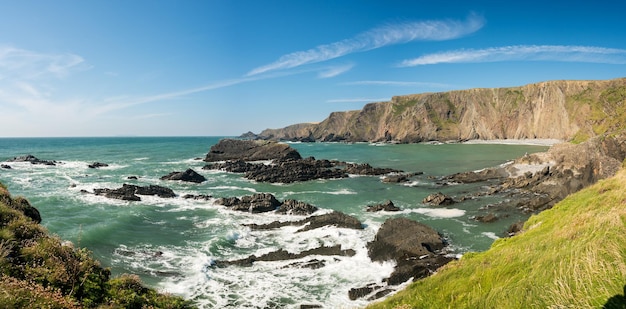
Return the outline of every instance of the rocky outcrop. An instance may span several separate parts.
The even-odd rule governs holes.
[[[357,253],[352,249],[342,250],[340,245],[336,245],[331,247],[326,247],[324,246],[307,250],[297,253],[292,253],[282,249],[258,256],[252,255],[246,258],[237,260],[227,261],[216,261],[213,265],[218,267],[235,266],[247,267],[252,266],[255,261],[279,261],[299,259],[312,255],[335,256],[353,256]],[[309,268],[313,268],[320,266],[319,262],[314,265],[310,265]]]
[[[205,162],[212,162],[230,160],[259,161],[262,160],[287,159],[301,159],[300,155],[297,151],[286,144],[267,141],[238,140],[234,139],[223,139],[211,147],[204,160]]]
[[[564,143],[553,146],[546,152],[526,155],[507,165],[487,169],[477,172],[468,172],[442,177],[442,182],[464,182],[495,181],[484,194],[505,194],[511,202],[499,206],[507,206],[512,203],[516,207],[526,212],[538,212],[549,208],[567,196],[602,179],[613,176],[621,168],[626,156],[626,132],[616,132],[616,133],[599,136],[580,144]]]
[[[510,139],[543,138],[567,140],[591,137],[623,127],[626,111],[623,102],[626,97],[626,78],[603,81],[552,81],[507,88],[487,88],[397,96],[386,102],[371,103],[364,106],[362,110],[331,113],[328,118],[319,123],[296,124],[282,129],[266,129],[258,135],[263,138],[281,140],[347,141],[351,142],[374,141],[422,142],[431,140],[446,141],[450,140],[459,141],[474,139]]]
[[[423,204],[428,204],[436,206],[450,205],[456,203],[456,201],[452,198],[440,192],[436,192],[438,193],[431,194],[424,198],[422,201]]]
[[[158,196],[162,198],[171,198],[177,195],[170,189],[162,186],[150,185],[145,187],[127,184],[123,184],[122,188],[114,189],[105,188],[99,189],[95,189],[94,192],[95,195],[100,195],[104,196],[108,198],[124,200],[131,201],[139,201],[142,199],[138,195],[154,195]]]
[[[367,206],[366,211],[369,212],[389,211],[392,212],[400,211],[401,209],[394,205],[394,204],[391,200],[387,200],[387,201],[381,204]]]
[[[9,162],[29,162],[32,164],[36,164],[54,166],[61,162],[46,160],[41,160],[34,156],[29,154],[24,156],[15,157],[9,160],[6,161]]]
[[[249,163],[242,160],[229,161],[218,163],[207,164],[203,169],[214,170],[222,170],[237,173],[245,173],[244,177],[248,179],[261,182],[280,183],[289,183],[321,179],[328,179],[347,178],[350,174],[357,175],[384,175],[390,173],[398,173],[399,171],[388,168],[375,168],[366,163],[361,164],[324,160],[318,160],[312,157],[302,159],[278,159],[269,164],[259,163]]]
[[[283,201],[283,202],[275,212],[288,215],[309,215],[317,211],[319,209],[314,206],[304,202],[291,199]]]
[[[236,197],[226,198],[221,198],[216,201],[216,204],[222,205],[227,207],[232,210],[239,211],[254,213],[259,213],[273,211],[277,209],[281,204],[273,195],[266,193],[259,193],[249,196],[245,196],[240,199]]]
[[[288,215],[309,215],[317,211],[319,209],[312,205],[299,201],[289,199],[282,202],[276,199],[274,195],[267,193],[257,193],[257,194],[246,196],[240,198],[236,197],[230,197],[220,198],[215,201],[216,204],[225,206],[232,210],[254,213],[260,213],[274,211],[277,213]],[[203,199],[207,200],[211,198],[211,196],[203,195],[187,195],[183,198]]]
[[[371,284],[364,287],[352,289],[349,293],[351,300],[367,296],[372,300],[383,296],[392,291],[394,286],[407,281],[412,278],[416,280],[430,275],[440,267],[453,259],[446,256],[442,251],[446,245],[441,235],[431,228],[421,223],[404,218],[387,219],[380,228],[373,241],[367,244],[368,254],[372,261],[379,262],[395,260],[397,264],[391,276],[385,280],[386,285]]]
[[[207,180],[205,177],[199,174],[195,171],[192,169],[187,169],[186,171],[182,172],[173,172],[160,178],[162,180],[175,180],[180,181],[197,183],[201,183]]]
[[[280,228],[286,226],[304,226],[296,232],[303,232],[326,226],[332,226],[340,228],[359,229],[363,229],[363,225],[358,219],[340,212],[335,211],[330,213],[321,215],[308,217],[304,219],[296,221],[277,221],[267,224],[246,224],[245,226],[249,227],[253,230],[268,230]]]

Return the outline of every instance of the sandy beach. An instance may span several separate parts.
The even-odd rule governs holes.
[[[462,143],[467,144],[496,144],[519,145],[529,145],[548,146],[552,146],[564,142],[563,140],[555,139],[502,139],[484,140],[480,140],[469,140]]]

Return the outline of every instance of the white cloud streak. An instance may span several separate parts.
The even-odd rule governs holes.
[[[30,80],[39,78],[54,77],[61,78],[65,77],[75,70],[83,69],[87,67],[83,58],[77,55],[68,53],[61,54],[45,53],[40,53],[17,48],[9,46],[0,46],[0,80],[8,78],[13,79],[26,79]]]
[[[517,45],[513,46],[496,47],[483,49],[466,49],[429,54],[412,59],[405,60],[398,66],[405,67],[446,63],[471,63],[490,62],[513,61],[548,61],[571,62],[603,63],[610,64],[626,64],[626,50],[619,49],[589,46],[545,45]]]
[[[321,45],[305,51],[299,51],[284,55],[276,61],[266,65],[258,67],[250,71],[246,76],[251,76],[271,71],[292,68],[307,64],[320,62],[340,57],[352,53],[368,51],[386,46],[420,40],[425,41],[435,41],[455,39],[472,33],[482,28],[485,22],[483,17],[471,13],[465,21],[445,20],[439,20],[401,23],[397,24],[390,24],[369,30],[351,38],[328,44]]]
[[[318,72],[318,78],[331,78],[337,76],[346,72],[350,70],[354,67],[354,64],[346,64],[348,65],[335,66],[327,68]]]
[[[382,86],[386,86],[409,87],[421,87],[442,88],[449,88],[453,87],[453,85],[438,83],[425,82],[407,81],[396,81],[374,80],[368,80],[364,81],[358,81],[342,83],[342,85],[349,85]]]

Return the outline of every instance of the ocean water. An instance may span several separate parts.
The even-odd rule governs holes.
[[[26,196],[41,213],[44,225],[49,231],[92,251],[94,256],[115,274],[130,273],[139,274],[147,285],[194,300],[202,308],[286,308],[307,304],[322,305],[326,308],[352,308],[366,306],[367,300],[350,301],[348,297],[348,289],[382,281],[393,271],[394,262],[372,263],[367,256],[366,243],[372,240],[385,219],[397,216],[407,217],[430,225],[445,236],[455,254],[486,250],[495,239],[503,235],[509,225],[527,217],[514,210],[496,214],[502,218],[493,224],[474,221],[473,216],[489,214],[488,206],[503,200],[503,196],[487,196],[444,207],[433,207],[420,203],[429,193],[442,192],[457,198],[481,190],[482,184],[438,186],[436,177],[498,165],[527,153],[545,151],[548,147],[522,145],[432,144],[388,145],[325,143],[292,143],[303,157],[313,156],[319,159],[334,159],[424,173],[403,184],[383,184],[378,177],[365,176],[287,184],[266,184],[246,180],[239,174],[202,170],[204,156],[219,137],[114,137],[108,138],[0,138],[0,162],[11,165],[12,169],[0,169],[0,179],[14,195]],[[337,210],[356,217],[366,226],[362,231],[327,227],[296,234],[297,226],[268,231],[251,231],[244,223],[267,223],[277,220],[297,220],[303,217],[269,214],[253,214],[231,211],[210,201],[182,199],[184,194],[208,194],[216,198],[248,195],[259,192],[273,193],[279,200],[294,199],[316,205],[322,213]],[[297,261],[257,262],[251,267],[212,267],[213,261],[238,259],[282,249],[295,253],[325,245],[337,245],[357,251],[354,257],[311,256],[298,261],[316,259],[325,261],[325,266],[318,269],[296,268],[288,266]],[[103,188],[119,188],[125,183],[143,185],[155,184],[172,188],[179,197],[170,199],[142,196],[140,202],[119,201],[80,192]],[[191,168],[206,177],[208,181],[198,184],[159,180],[162,175]],[[6,163],[8,159],[30,153],[43,160],[61,161],[57,166],[33,165],[29,163]],[[365,212],[365,207],[391,200],[403,211],[371,213]],[[86,165],[96,162],[109,163],[109,167],[90,169]],[[137,176],[138,180],[128,180],[128,176]]]

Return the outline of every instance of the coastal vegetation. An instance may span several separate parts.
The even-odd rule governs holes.
[[[24,198],[11,196],[6,187],[0,183],[0,308],[193,308],[192,303],[178,297],[159,293],[152,289],[144,287],[137,276],[128,275],[112,278],[109,270],[101,266],[98,261],[92,258],[88,250],[74,247],[71,243],[63,241],[57,237],[49,234],[47,230],[39,224],[39,213]]]
[[[465,254],[460,260],[449,263],[432,276],[415,282],[407,288],[382,302],[373,304],[369,308],[373,309],[382,308],[601,308],[626,308],[624,289],[626,285],[626,192],[626,171],[623,167],[616,176],[599,182],[568,197],[550,209],[533,216],[525,223],[522,233],[510,238],[497,239],[488,251]]]

